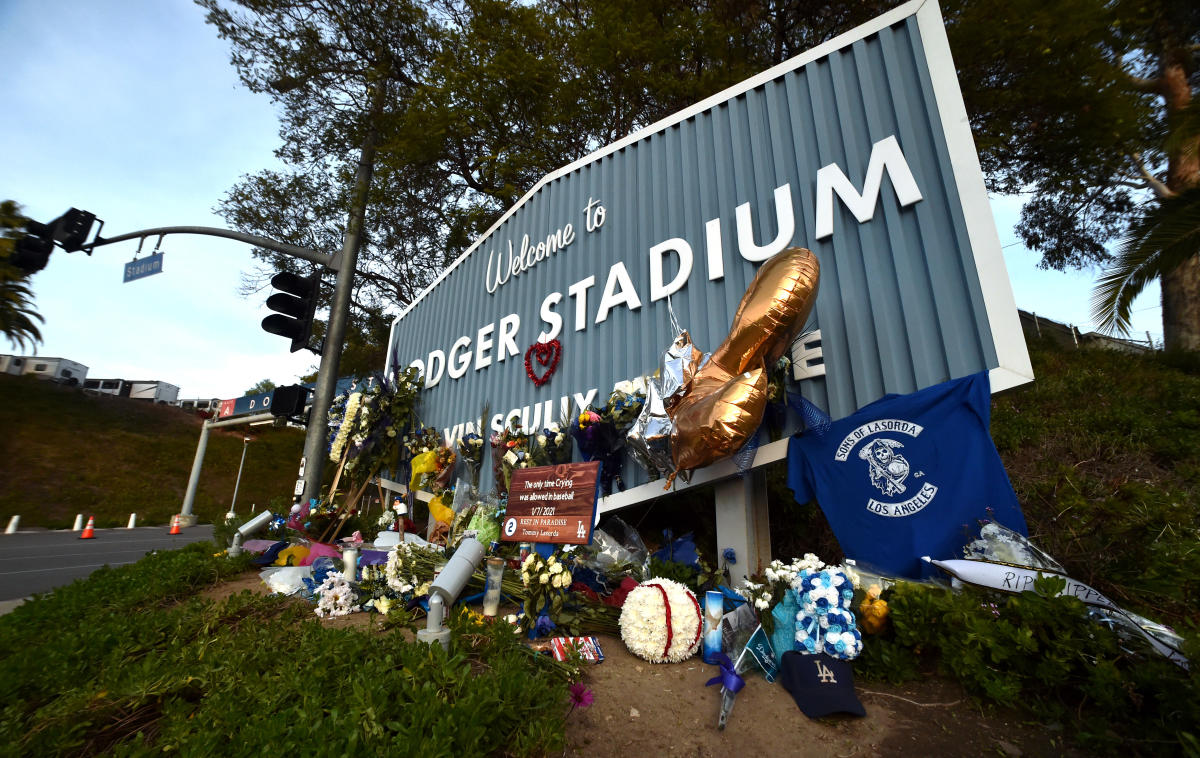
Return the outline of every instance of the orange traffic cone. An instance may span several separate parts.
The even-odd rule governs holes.
[[[169,535],[176,535],[181,534],[181,529],[179,523],[179,515],[177,514],[172,517]]]
[[[86,526],[81,533],[79,539],[95,539],[94,528],[94,516],[89,516]]]

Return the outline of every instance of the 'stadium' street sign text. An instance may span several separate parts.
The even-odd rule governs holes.
[[[124,267],[124,283],[156,274],[161,273],[163,269],[163,253],[155,253],[145,257],[127,262]]]

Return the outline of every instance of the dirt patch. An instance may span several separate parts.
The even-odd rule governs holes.
[[[1064,747],[1063,731],[1024,721],[1018,714],[979,706],[957,683],[933,674],[901,686],[859,681],[856,690],[868,714],[864,717],[832,716],[815,721],[803,715],[781,684],[769,684],[760,676],[748,673],[746,687],[738,694],[725,731],[716,730],[720,701],[719,688],[704,683],[719,672],[697,657],[679,664],[651,664],[630,654],[618,637],[600,635],[605,662],[585,668],[583,682],[594,692],[593,706],[572,711],[567,721],[568,755],[637,758],[645,756],[693,756],[700,758],[735,756],[907,756],[914,755],[967,756],[989,755],[1063,757],[1075,752]],[[243,591],[270,593],[255,571],[206,590],[202,596],[218,601]],[[364,628],[371,624],[371,614],[359,613],[320,622],[326,626]]]
[[[740,755],[859,756],[973,756],[985,754],[1043,756],[1062,755],[1061,735],[1038,725],[1026,724],[1008,714],[982,711],[956,684],[934,675],[902,687],[873,683],[858,683],[857,692],[868,714],[864,717],[832,716],[815,721],[803,715],[781,684],[769,684],[760,676],[748,673],[746,687],[738,694],[725,731],[716,730],[720,699],[717,686],[705,688],[705,682],[718,673],[717,667],[704,664],[699,657],[677,664],[650,664],[631,655],[617,637],[600,636],[605,662],[587,668],[584,681],[595,693],[592,707],[574,711],[568,720],[569,755],[725,757]]]

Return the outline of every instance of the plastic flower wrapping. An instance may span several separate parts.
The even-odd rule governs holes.
[[[479,434],[471,432],[458,439],[455,444],[459,457],[467,467],[472,485],[478,488],[483,456],[484,438]]]
[[[1064,568],[1054,559],[1032,544],[1022,535],[996,522],[988,522],[981,527],[979,538],[967,544],[963,549],[964,557],[968,559],[989,561],[1065,573]]]
[[[684,661],[695,654],[701,643],[702,612],[695,595],[685,586],[670,579],[654,578],[641,583],[629,593],[622,608],[619,625],[622,639],[631,653],[653,663]]]
[[[514,417],[505,431],[491,436],[493,474],[497,491],[501,494],[507,494],[511,480],[512,471],[517,468],[528,468],[534,465],[530,452],[530,437],[522,428],[518,419]]]
[[[535,466],[563,464],[570,462],[572,454],[572,439],[559,423],[553,422],[532,437],[532,454]]]
[[[572,583],[572,560],[564,553],[556,552],[545,558],[532,551],[521,563],[521,580],[526,592],[520,626],[523,631],[539,636],[547,634],[557,626],[552,619],[563,610],[566,592]]]
[[[411,478],[409,487],[439,494],[446,489],[452,476],[457,455],[443,440],[437,430],[431,427],[425,427],[403,437],[403,444],[410,458]]]

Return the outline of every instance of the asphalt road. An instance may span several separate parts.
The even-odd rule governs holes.
[[[183,529],[180,535],[169,535],[167,527],[147,527],[131,529],[95,529],[95,539],[81,540],[79,531],[32,531],[0,536],[0,601],[14,600],[50,590],[87,576],[103,565],[118,566],[135,562],[151,551],[177,548],[190,543],[211,539],[213,528],[210,524]]]

